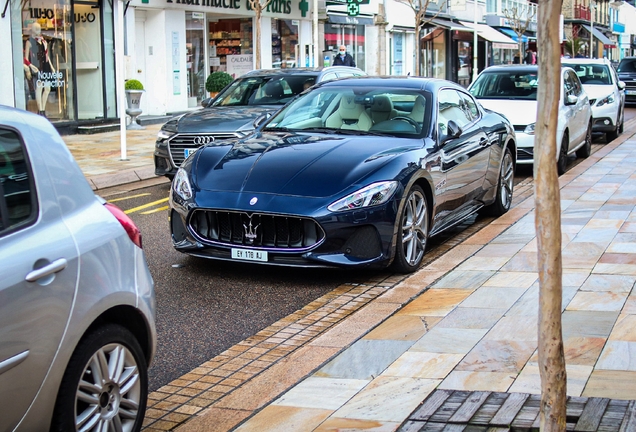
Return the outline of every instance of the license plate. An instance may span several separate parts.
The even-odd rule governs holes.
[[[184,149],[184,158],[188,158],[190,154],[194,153],[197,149],[191,149],[188,148]]]
[[[231,248],[231,257],[234,259],[246,260],[251,261],[255,261],[268,262],[268,253],[265,251]]]
[[[636,90],[626,90],[626,94],[629,95],[636,95]]]

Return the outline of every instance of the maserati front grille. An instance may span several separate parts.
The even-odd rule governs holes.
[[[213,142],[226,139],[236,138],[237,135],[230,133],[211,133],[209,134],[178,134],[171,137],[168,143],[170,155],[174,166],[178,168],[189,154],[199,148],[201,146]]]
[[[267,249],[273,249],[302,251],[311,249],[323,242],[325,235],[319,224],[312,219],[292,216],[213,210],[194,210],[189,223],[192,230],[202,241],[217,244],[232,246],[243,246]]]

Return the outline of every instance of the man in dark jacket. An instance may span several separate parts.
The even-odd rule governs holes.
[[[341,65],[353,67],[356,67],[355,61],[354,61],[352,56],[346,52],[346,46],[342,45],[339,48],[339,53],[335,57],[333,63],[334,66]]]

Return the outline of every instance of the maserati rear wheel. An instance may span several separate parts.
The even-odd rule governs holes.
[[[428,240],[429,222],[429,211],[427,201],[422,189],[418,186],[414,186],[408,193],[399,220],[398,237],[397,241],[395,258],[393,264],[395,270],[404,273],[410,273],[416,271],[422,262],[425,252]]]

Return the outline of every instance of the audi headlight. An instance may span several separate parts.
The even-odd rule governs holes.
[[[596,106],[600,107],[604,105],[613,103],[615,100],[614,94],[613,93],[601,99],[597,100],[596,105]]]
[[[535,123],[525,126],[524,133],[531,135],[533,135],[535,132]]]
[[[173,191],[180,197],[184,200],[189,200],[193,196],[187,173],[184,169],[180,168],[177,172],[174,178],[172,185]]]
[[[386,181],[371,184],[335,202],[328,206],[328,211],[336,212],[356,209],[383,204],[389,200],[397,188],[399,182],[395,181]]]
[[[157,139],[159,141],[164,141],[172,137],[175,133],[167,130],[163,130],[163,129],[158,132]]]

